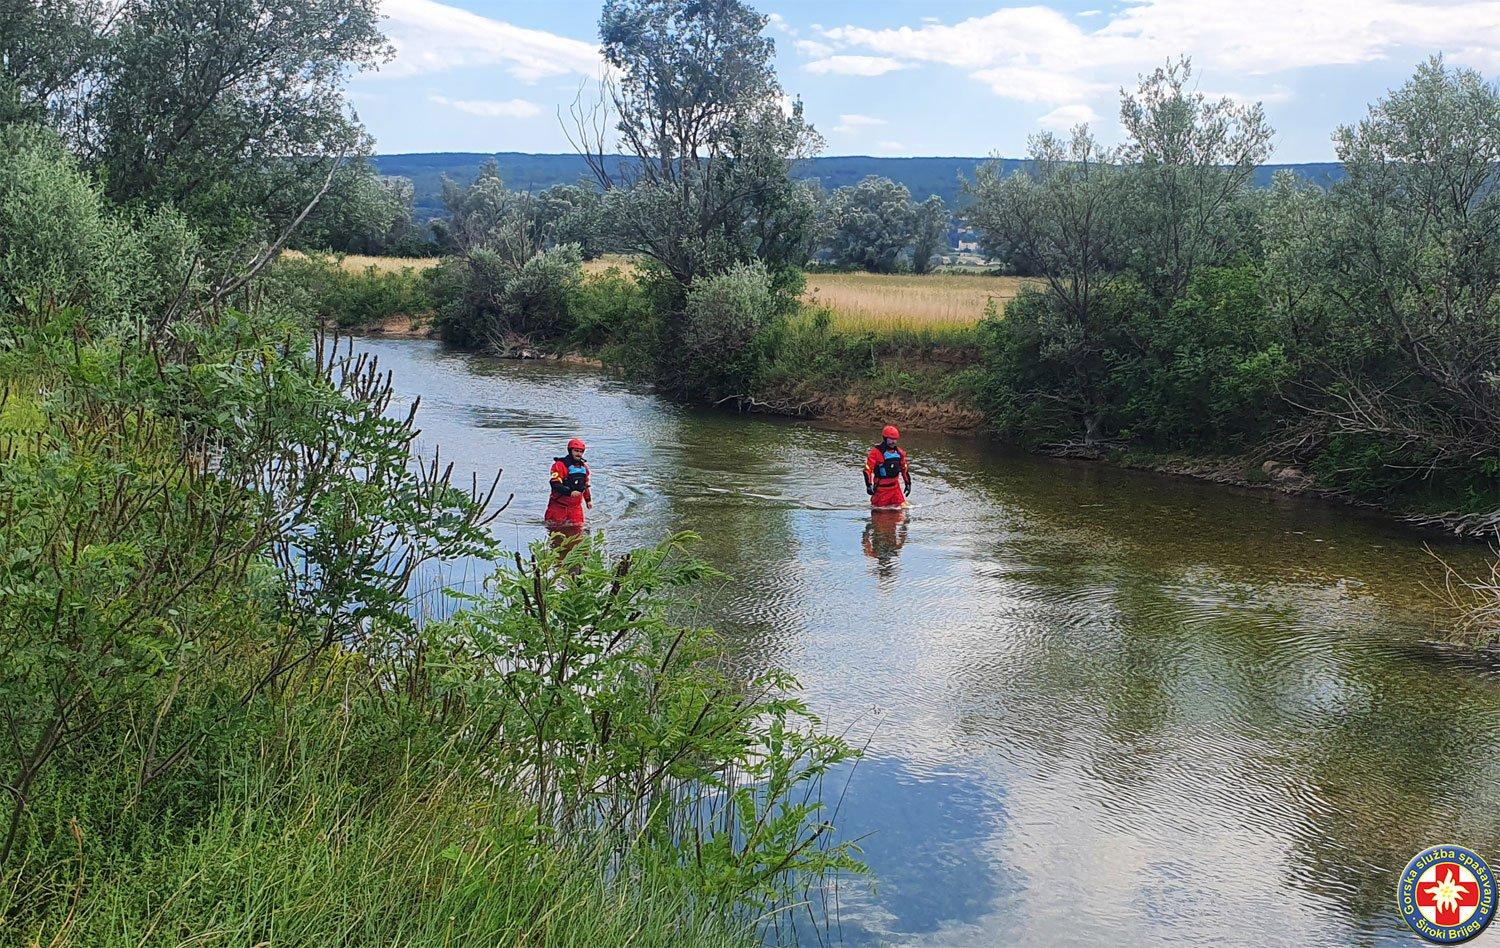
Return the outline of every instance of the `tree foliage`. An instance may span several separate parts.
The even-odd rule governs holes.
[[[762,260],[779,286],[792,287],[814,208],[790,177],[791,162],[814,152],[821,144],[796,100],[786,110],[772,64],[773,42],[762,34],[768,19],[737,0],[607,0],[599,21],[603,55],[619,79],[607,91],[618,147],[628,158],[619,165],[606,158],[614,150],[603,112],[578,113],[578,143],[606,194],[606,216],[620,245],[655,259],[681,288],[737,263]]]
[[[1058,377],[1066,383],[1015,394],[1019,397],[1044,397],[1058,402],[1083,423],[1086,439],[1093,440],[1102,435],[1107,406],[1110,336],[1117,330],[1120,316],[1115,285],[1121,281],[1130,247],[1129,225],[1124,213],[1125,183],[1117,151],[1100,146],[1086,127],[1079,126],[1067,141],[1049,133],[1032,138],[1028,172],[1004,176],[996,165],[981,167],[970,190],[974,200],[968,218],[993,253],[1042,276],[1046,289],[1023,294],[1026,313],[1035,313],[1031,331],[1037,335],[1034,345],[1059,364]]]
[[[317,195],[335,160],[363,156],[370,141],[349,113],[340,87],[349,72],[375,66],[387,53],[374,0],[332,0],[290,5],[272,0],[146,0],[118,5],[86,0],[48,0],[42,3],[8,4],[0,20],[0,58],[23,113],[49,122],[104,184],[108,198],[119,203],[178,207],[200,228],[252,237],[288,224]]]
[[[905,187],[884,177],[868,176],[856,186],[839,188],[830,195],[826,208],[829,255],[835,263],[862,268],[874,272],[890,273],[897,269],[898,259],[911,243],[914,219],[910,193]]]
[[[1485,464],[1500,472],[1500,331],[1500,109],[1500,90],[1469,69],[1450,70],[1439,58],[1425,62],[1408,82],[1375,104],[1362,122],[1338,129],[1334,142],[1348,175],[1325,196],[1285,188],[1278,196],[1270,257],[1283,304],[1297,318],[1356,343],[1336,352],[1319,387],[1326,398],[1318,412],[1341,434],[1383,440],[1407,451],[1412,466],[1434,472]]]

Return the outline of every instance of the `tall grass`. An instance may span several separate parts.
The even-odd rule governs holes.
[[[1023,278],[974,275],[938,274],[916,275],[855,273],[809,274],[803,300],[812,307],[826,307],[832,315],[834,330],[850,332],[871,332],[881,335],[908,332],[960,335],[980,322],[989,306],[1001,312],[1026,284]]]
[[[161,810],[131,803],[126,787],[92,779],[74,786],[74,857],[55,874],[53,909],[40,919],[6,929],[0,943],[62,946],[317,944],[390,945],[749,945],[755,942],[751,920],[733,916],[692,890],[682,874],[649,858],[620,858],[618,843],[597,833],[579,832],[553,845],[539,846],[529,810],[481,773],[436,766],[434,760],[376,753],[357,736],[369,722],[339,706],[335,695],[316,720],[291,715],[269,727],[211,778],[218,789],[213,805],[192,819],[161,820]],[[0,909],[13,913],[37,894],[14,875],[0,898]]]

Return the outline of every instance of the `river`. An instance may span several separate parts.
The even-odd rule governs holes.
[[[1007,452],[980,440],[909,434],[915,504],[906,519],[872,519],[859,476],[873,434],[672,406],[635,384],[560,364],[504,362],[444,351],[432,342],[367,339],[358,343],[392,371],[403,400],[421,396],[419,449],[439,447],[463,477],[504,467],[503,490],[516,496],[492,529],[517,548],[541,536],[548,464],[573,434],[588,440],[596,505],[590,521],[623,549],[689,529],[703,537],[696,552],[733,579],[684,606],[733,638],[738,660],[790,669],[818,714],[869,747],[842,790],[839,831],[860,844],[875,881],[841,884],[832,936],[854,944],[1414,944],[1393,905],[1397,872],[1420,848],[1444,841],[1470,846],[1500,868],[1500,671],[1465,650],[1431,645],[1436,565],[1423,542],[1459,563],[1478,566],[1481,550],[1422,537],[1384,519],[1316,501]]]

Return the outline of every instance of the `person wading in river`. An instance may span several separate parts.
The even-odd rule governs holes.
[[[906,454],[897,444],[901,432],[893,425],[887,425],[883,430],[881,443],[872,448],[867,456],[864,472],[864,477],[867,493],[871,498],[871,506],[877,508],[899,508],[907,505],[907,495],[911,492],[912,486]]]
[[[584,458],[586,446],[582,439],[574,438],[567,443],[567,455],[554,459],[550,474],[550,496],[544,518],[548,526],[559,532],[579,532],[585,521],[584,507],[592,508],[589,470]]]

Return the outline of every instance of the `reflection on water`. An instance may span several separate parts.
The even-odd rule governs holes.
[[[732,578],[682,606],[730,635],[740,662],[786,666],[803,680],[810,702],[832,724],[872,733],[868,758],[854,771],[838,817],[843,832],[862,839],[876,886],[840,890],[842,936],[852,943],[995,944],[1138,943],[1411,944],[1391,901],[1397,870],[1423,846],[1453,840],[1500,859],[1500,675],[1490,662],[1430,645],[1432,561],[1416,537],[1378,519],[1293,498],[1005,453],[977,441],[907,436],[919,501],[910,511],[870,512],[859,473],[867,441],[861,435],[664,405],[643,389],[569,367],[501,362],[443,352],[428,342],[367,341],[407,397],[422,396],[420,445],[441,448],[462,474],[505,466],[504,491],[517,494],[493,530],[515,547],[541,537],[549,461],[575,433],[589,441],[596,504],[589,521],[625,548],[687,530],[701,535],[698,553]],[[1443,547],[1444,557],[1478,565],[1479,550]]]
[[[896,575],[896,559],[907,540],[908,530],[908,513],[904,510],[878,509],[871,511],[863,533],[862,542],[864,553],[875,561],[876,576],[888,582],[882,585],[889,588]]]

